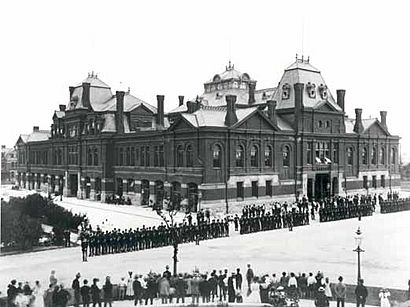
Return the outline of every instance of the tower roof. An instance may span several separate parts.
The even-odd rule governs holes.
[[[87,78],[85,79],[80,83],[75,86],[75,87],[79,87],[82,86],[82,83],[90,83],[90,86],[95,87],[101,87],[110,89],[110,86],[109,86],[98,78],[97,74],[93,73],[95,72],[90,72],[92,73],[89,73]]]
[[[217,83],[223,81],[234,79],[244,81],[252,81],[248,73],[242,73],[235,69],[233,64],[232,64],[230,60],[228,66],[225,67],[225,71],[219,74],[217,74],[211,79],[206,82],[206,84],[209,83]]]

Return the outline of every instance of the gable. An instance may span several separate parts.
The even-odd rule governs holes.
[[[314,109],[318,111],[327,112],[337,112],[338,110],[331,104],[327,101],[323,101],[315,106]]]
[[[187,120],[182,117],[180,117],[180,118],[176,120],[172,126],[171,125],[170,130],[175,130],[190,129],[194,128]]]
[[[381,136],[389,136],[390,134],[382,127],[378,121],[376,121],[370,126],[369,126],[365,132],[367,134]]]
[[[129,112],[132,114],[135,115],[153,115],[154,113],[142,104],[139,105],[139,106]]]
[[[235,125],[235,128],[240,129],[244,129],[265,130],[277,130],[269,120],[263,116],[258,112],[254,112],[256,113],[253,113],[248,117],[239,122]]]

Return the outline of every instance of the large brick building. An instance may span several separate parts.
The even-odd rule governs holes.
[[[204,93],[192,100],[184,101],[184,96],[179,96],[179,107],[164,115],[164,96],[158,95],[155,107],[135,97],[128,91],[114,92],[93,73],[80,84],[69,88],[69,102],[54,113],[50,132],[39,130],[36,126],[32,134],[20,136],[16,144],[18,151],[18,170],[17,183],[27,188],[61,192],[67,196],[95,199],[104,201],[108,195],[121,195],[138,205],[153,202],[161,205],[165,196],[194,210],[207,207],[227,211],[249,203],[265,202],[274,199],[293,199],[302,193],[311,198],[317,198],[360,191],[385,191],[399,187],[399,137],[390,134],[387,127],[385,110],[380,112],[380,119],[363,119],[361,109],[357,108],[354,120],[345,115],[345,90],[337,90],[335,99],[320,72],[305,59],[297,59],[285,70],[277,88],[256,89],[256,82],[246,73],[239,73],[230,62],[223,73],[217,74],[204,84]]]

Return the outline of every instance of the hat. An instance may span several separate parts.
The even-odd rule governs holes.
[[[169,269],[169,265],[165,265],[167,266],[164,268]]]
[[[326,290],[322,287],[319,287],[318,291],[320,292],[324,292]]]
[[[77,272],[76,277],[81,277],[80,273],[78,273]]]
[[[284,290],[284,287],[283,286],[280,286],[275,290],[282,291]]]

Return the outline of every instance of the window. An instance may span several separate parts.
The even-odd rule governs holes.
[[[124,149],[122,148],[120,148],[119,153],[119,166],[123,166],[124,164],[124,156],[123,158],[124,153]]]
[[[145,166],[145,162],[146,158],[145,153],[145,147],[143,147],[145,146],[141,147],[141,153],[140,166]]]
[[[126,158],[125,165],[129,166],[131,163],[131,152],[130,147],[127,147],[126,150]]]
[[[330,158],[330,147],[328,142],[318,142],[316,143],[315,154],[315,159],[317,163],[327,163],[331,162],[329,158]]]
[[[283,151],[283,166],[289,167],[290,165],[290,151],[288,146],[284,146]]]
[[[237,198],[244,199],[244,189],[243,182],[237,182]]]
[[[368,152],[366,147],[365,146],[362,150],[362,163],[363,165],[367,165],[368,163]]]
[[[333,143],[333,162],[335,163],[339,163],[339,144],[337,143]]]
[[[87,163],[87,165],[92,165],[92,154],[93,156],[91,148],[88,148]]]
[[[252,146],[250,154],[251,156],[251,167],[258,167],[258,149],[256,145]]]
[[[326,121],[326,125],[325,123],[327,129],[328,128],[330,127],[330,121]]]
[[[94,148],[94,165],[97,166],[98,166],[99,162],[98,153],[98,149],[96,148]]]
[[[373,147],[372,150],[371,162],[373,165],[377,164],[377,152],[376,147]]]
[[[147,146],[145,148],[145,166],[150,166],[150,148],[151,147]]]
[[[385,165],[386,162],[385,157],[385,149],[383,146],[380,150],[380,164]]]
[[[159,150],[158,146],[154,146],[154,166],[156,166],[154,167],[159,166]]]
[[[258,197],[258,181],[252,181],[252,197]]]
[[[182,145],[181,145],[177,147],[177,167],[183,167],[183,157],[184,153]]]
[[[319,120],[318,123],[318,127],[321,128],[322,128],[323,124],[321,120]]]
[[[135,166],[135,148],[133,147],[132,146],[131,151],[130,164],[131,166]]]
[[[381,175],[381,187],[385,188],[385,175]]]
[[[164,148],[162,144],[160,147],[159,145],[159,166],[162,166],[160,167],[164,166]]]
[[[351,166],[353,165],[353,149],[352,147],[348,147],[347,150],[347,164]]]
[[[236,167],[243,167],[244,165],[244,150],[242,145],[238,145],[236,148],[236,156],[235,154],[236,162]]]
[[[221,147],[218,145],[214,145],[213,150],[213,167],[221,167],[221,158],[222,160],[221,153]]]
[[[372,178],[372,187],[376,189],[377,187],[377,179],[376,175],[373,175]]]
[[[188,145],[186,149],[186,166],[189,167],[193,167],[193,153],[192,146],[190,145]]]
[[[266,194],[267,196],[271,196],[273,195],[272,191],[273,193],[272,188],[272,182],[271,180],[267,180],[266,183]]]
[[[392,157],[391,161],[393,161],[390,163],[395,164],[396,164],[396,158],[397,160],[396,155],[396,148],[392,148]]]
[[[313,150],[313,144],[312,142],[308,142],[307,144],[307,148],[306,152],[307,156],[307,164],[312,164],[313,162],[312,152]]]
[[[366,189],[368,188],[368,176],[363,176],[363,188]]]
[[[272,147],[271,146],[267,146],[265,149],[264,159],[265,161],[265,167],[272,167],[273,153]]]

